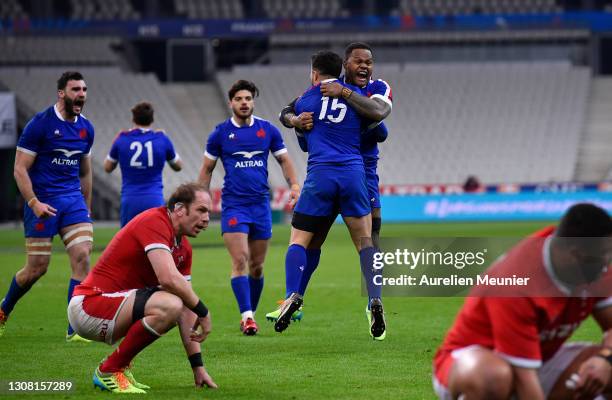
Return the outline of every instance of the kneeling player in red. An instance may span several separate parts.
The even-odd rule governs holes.
[[[103,361],[95,371],[93,377],[94,386],[117,393],[144,393],[148,386],[136,382],[131,371],[131,362],[136,355],[177,324],[180,330],[183,343],[192,367],[196,386],[218,387],[203,366],[200,345],[211,331],[211,319],[208,310],[193,290],[190,283],[191,277],[192,249],[185,236],[195,237],[208,226],[211,200],[207,191],[197,184],[182,184],[170,197],[168,205],[148,210],[138,215],[115,235],[86,279],[76,288],[68,308],[68,319],[79,335],[89,339],[112,344],[125,337],[114,352]]]
[[[520,242],[488,270],[488,274],[527,276],[538,284],[529,292],[514,292],[521,297],[503,296],[506,289],[498,287],[490,298],[475,288],[467,299],[434,359],[434,388],[439,399],[525,399],[532,400],[555,399],[607,399],[612,393],[612,301],[610,280],[612,273],[609,269],[612,252],[612,221],[606,211],[594,205],[585,203],[572,206],[563,217],[558,227],[549,227]],[[604,333],[602,344],[564,343],[589,315],[592,315]]]

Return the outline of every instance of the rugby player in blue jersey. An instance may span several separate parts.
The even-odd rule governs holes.
[[[370,333],[375,339],[382,340],[386,333],[380,286],[374,285],[374,277],[382,272],[373,269],[372,261],[375,250],[371,237],[371,207],[369,199],[363,158],[361,152],[363,122],[356,110],[345,100],[357,95],[360,88],[338,81],[342,68],[342,59],[333,52],[322,51],[315,54],[312,59],[311,80],[313,86],[295,102],[295,114],[313,113],[312,129],[307,133],[308,170],[302,193],[294,211],[290,243],[286,257],[286,271],[298,271],[300,278],[308,263],[307,249],[315,234],[321,231],[339,211],[347,226],[354,244],[360,256],[361,269],[367,285],[369,299]],[[301,306],[306,285],[301,286],[282,303],[275,325],[275,330],[281,332],[287,328],[293,315]],[[336,84],[342,87],[340,99],[324,95],[324,85]]]
[[[87,98],[87,87],[83,77],[79,72],[69,71],[62,74],[57,83],[58,102],[37,114],[28,122],[17,144],[14,171],[16,183],[26,203],[24,210],[24,223],[26,243],[26,265],[16,273],[4,298],[0,304],[0,336],[4,333],[7,320],[17,302],[47,270],[52,252],[52,237],[58,233],[61,237],[69,257],[72,273],[68,289],[68,301],[72,296],[73,290],[88,273],[93,239],[92,221],[90,217],[91,195],[92,191],[91,150],[94,139],[94,127],[81,113]],[[68,324],[66,341],[84,341]]]
[[[251,81],[239,80],[229,89],[228,96],[233,116],[218,125],[208,138],[204,159],[199,178],[200,183],[209,188],[213,171],[219,158],[223,163],[225,174],[222,196],[221,228],[224,241],[232,261],[231,285],[242,317],[239,329],[246,335],[255,335],[258,330],[254,315],[263,289],[263,266],[272,232],[267,162],[270,151],[281,167],[286,180],[291,190],[290,201],[294,204],[299,197],[300,189],[293,165],[291,161],[279,130],[269,122],[253,115],[254,99],[258,94],[258,89]]]
[[[371,207],[372,227],[371,235],[374,246],[378,248],[381,225],[381,208],[379,192],[379,179],[377,174],[378,154],[378,144],[386,140],[388,133],[382,120],[388,116],[392,107],[392,95],[390,86],[381,79],[371,80],[374,61],[370,46],[361,42],[353,42],[346,47],[343,65],[345,73],[344,82],[360,87],[361,93],[354,93],[346,100],[364,119],[362,129],[367,130],[367,134],[362,135],[361,150],[365,168],[369,199]],[[307,264],[303,270],[286,269],[286,298],[294,291],[304,292],[312,275],[318,266],[321,254],[321,247],[338,213],[336,211],[326,223],[321,223],[320,228],[315,234],[307,249]],[[313,125],[312,112],[295,113],[295,99],[281,111],[280,120],[287,128],[295,128],[300,146],[304,151],[308,151],[305,132],[309,131]],[[337,82],[322,85],[322,93],[335,97],[342,96],[342,85]],[[267,319],[276,321],[281,309],[266,314]],[[293,319],[302,319],[301,309],[293,314]],[[371,322],[371,315],[368,302],[367,317]]]
[[[164,132],[151,129],[154,119],[154,110],[152,105],[146,101],[135,105],[132,111],[134,126],[131,130],[120,132],[117,136],[104,163],[104,168],[107,173],[111,173],[119,163],[122,179],[121,208],[120,223],[123,228],[131,219],[143,211],[164,205],[162,174],[166,161],[174,171],[180,171],[182,167],[182,162],[171,141]]]

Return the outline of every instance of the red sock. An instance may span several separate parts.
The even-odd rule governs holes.
[[[145,327],[144,318],[134,323],[127,332],[126,336],[117,348],[105,361],[100,367],[100,372],[116,372],[120,371],[129,365],[132,360],[139,352],[159,338],[160,336]]]

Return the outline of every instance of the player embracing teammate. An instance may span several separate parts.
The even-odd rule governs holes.
[[[377,173],[378,155],[378,144],[387,138],[387,129],[381,121],[389,115],[392,107],[392,95],[390,86],[381,79],[371,80],[374,62],[371,47],[364,43],[356,42],[346,46],[343,64],[345,75],[343,79],[322,83],[320,91],[324,105],[329,103],[332,109],[350,106],[361,120],[359,150],[365,171],[367,194],[369,204],[371,227],[368,233],[375,248],[379,246],[378,240],[381,227],[381,206],[378,186],[379,180]],[[342,212],[337,203],[326,218],[319,218],[315,226],[309,227],[313,235],[306,249],[306,261],[302,269],[292,263],[286,263],[286,299],[295,291],[303,296],[310,279],[319,264],[322,246],[330,229],[338,214]],[[322,112],[315,112],[308,110],[297,112],[295,107],[297,98],[280,112],[280,120],[286,127],[295,128],[301,148],[309,153],[314,150],[308,139],[316,120],[321,120]],[[367,277],[372,274],[362,261],[362,270],[368,286],[369,298],[366,313],[370,326],[370,333],[375,340],[384,340],[386,333],[384,318],[381,303],[379,308],[380,290],[371,286],[371,280]],[[269,320],[277,321],[281,312],[280,308],[266,315]],[[299,307],[291,316],[292,320],[301,319],[302,311]],[[352,91],[344,87],[339,81],[356,86]],[[330,119],[327,123],[342,123],[338,115],[335,122]],[[376,313],[372,313],[371,306],[374,301]],[[309,172],[311,166],[309,154]]]

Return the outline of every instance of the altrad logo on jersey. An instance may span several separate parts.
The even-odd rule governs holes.
[[[234,155],[240,155],[247,160],[240,161],[236,161],[235,168],[263,167],[264,165],[263,160],[250,160],[255,156],[264,153],[263,151],[254,151],[252,152],[242,151],[231,153]]]
[[[65,149],[61,148],[57,148],[52,150],[62,153],[66,158],[62,158],[54,157],[51,163],[56,165],[75,166],[79,164],[79,158],[71,159],[72,156],[83,153],[81,150],[76,150],[72,151]]]

